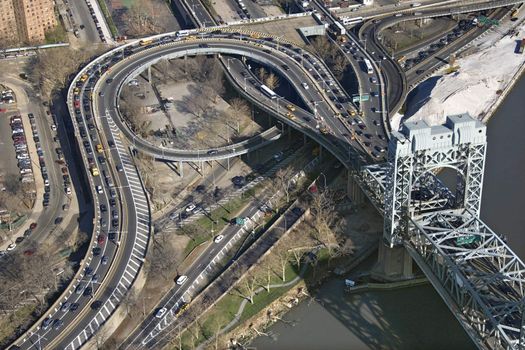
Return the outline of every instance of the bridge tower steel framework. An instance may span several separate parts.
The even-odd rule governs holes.
[[[465,114],[447,117],[446,124],[431,127],[424,121],[405,123],[400,132],[393,132],[389,143],[388,166],[385,173],[384,204],[385,213],[384,222],[384,239],[391,247],[403,244],[404,237],[408,231],[408,225],[410,218],[427,212],[450,208],[465,209],[478,218],[480,210],[486,149],[486,126]],[[452,193],[435,175],[436,171],[443,168],[451,168],[457,172],[456,194]]]

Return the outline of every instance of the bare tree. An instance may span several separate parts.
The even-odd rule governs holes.
[[[265,68],[262,67],[257,69],[257,76],[261,82],[265,82],[267,74],[267,72]]]
[[[335,50],[333,46],[327,38],[323,36],[320,36],[311,41],[311,45],[321,58],[325,60],[329,60],[333,55]]]
[[[289,165],[284,168],[279,169],[276,173],[274,178],[272,184],[276,192],[277,191],[282,190],[286,195],[286,203],[290,202],[289,201],[289,194],[293,172],[294,172],[293,168]]]
[[[349,63],[348,59],[345,58],[342,54],[338,53],[334,58],[331,63],[331,69],[334,74],[338,80],[341,80],[347,67]]]
[[[132,313],[131,310],[132,310],[137,306],[138,302],[138,296],[134,289],[129,289],[123,297],[121,301],[121,302],[124,306],[126,311],[126,316],[132,317]]]
[[[335,208],[334,197],[334,192],[326,189],[324,191],[320,191],[312,195],[311,208],[312,222],[314,237],[318,242],[323,244],[328,247],[337,243],[335,233],[339,232],[344,224],[344,218],[340,218]]]
[[[264,81],[265,85],[269,88],[273,90],[279,86],[279,77],[272,72],[268,74],[267,74]]]
[[[92,49],[88,50],[73,50],[69,48],[54,48],[47,50],[40,50],[31,62],[31,67],[29,77],[32,82],[40,86],[44,96],[49,97],[52,93],[65,87],[69,82],[69,78],[72,73],[77,71],[81,63],[88,59],[92,55],[98,52]]]
[[[161,1],[143,0],[135,0],[128,12],[124,14],[123,19],[127,25],[126,34],[132,36],[141,36],[159,33],[165,31],[164,27],[160,22],[161,12],[166,10],[164,5]]]
[[[238,293],[238,295],[247,300],[252,304],[253,304],[253,300],[255,293],[257,283],[257,279],[253,274],[249,273],[239,282],[239,283],[235,289]]]
[[[240,122],[243,117],[249,115],[250,111],[250,107],[246,100],[239,98],[234,98],[229,101],[229,105],[228,112],[229,119],[237,123],[237,133],[240,133]]]
[[[160,275],[166,280],[170,277],[169,273],[171,272],[172,266],[177,265],[180,259],[180,253],[174,249],[169,239],[168,233],[164,232],[161,232],[153,236],[153,247],[151,255],[146,258],[150,272]]]
[[[276,258],[275,260],[277,264],[279,267],[282,281],[285,282],[286,280],[286,266],[287,266],[290,254],[288,249],[284,243],[283,242],[283,238],[281,238],[281,239],[277,246],[273,248],[273,253]]]
[[[7,174],[5,177],[4,182],[4,186],[7,192],[13,195],[18,195],[21,189],[21,183],[17,175],[15,174]]]

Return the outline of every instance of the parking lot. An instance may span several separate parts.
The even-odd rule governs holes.
[[[20,176],[18,170],[17,163],[10,124],[10,120],[11,116],[16,115],[15,113],[1,113],[0,120],[0,161],[3,165],[0,171],[0,176],[3,180],[10,175]]]

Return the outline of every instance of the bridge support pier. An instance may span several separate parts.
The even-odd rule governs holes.
[[[151,66],[152,65],[148,66],[148,81],[151,85],[152,84],[151,71]]]
[[[179,161],[179,169],[181,178],[184,176],[183,171],[183,162],[181,161]]]
[[[408,252],[403,246],[396,246],[392,248],[384,242],[380,240],[378,254],[378,261],[371,271],[371,277],[376,280],[388,282],[411,279],[414,278],[413,269],[413,261]]]

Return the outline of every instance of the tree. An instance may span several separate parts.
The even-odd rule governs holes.
[[[255,276],[250,273],[248,273],[240,282],[236,288],[235,288],[239,295],[247,300],[252,304],[253,304],[253,298],[255,294],[257,279]]]
[[[347,67],[349,63],[349,60],[345,58],[342,54],[338,53],[334,58],[332,63],[331,65],[331,69],[335,76],[338,80],[341,80]]]
[[[311,44],[314,49],[323,60],[329,60],[333,55],[335,51],[333,46],[327,38],[323,36],[320,36],[311,41]]]
[[[275,190],[278,191],[283,190],[286,195],[286,203],[290,202],[289,201],[289,193],[291,182],[292,176],[294,171],[292,167],[289,165],[284,168],[279,169],[276,173],[274,178],[272,184]]]
[[[15,174],[9,174],[5,176],[4,182],[4,186],[7,192],[11,194],[12,195],[18,195],[21,189],[21,183],[17,175]]]
[[[138,296],[134,289],[128,289],[121,301],[122,304],[125,308],[126,312],[126,316],[128,316],[132,317],[132,315],[131,310],[135,308],[137,306],[138,302]]]
[[[69,83],[70,75],[79,69],[79,65],[98,51],[92,49],[86,50],[73,50],[69,48],[52,48],[54,49],[40,50],[30,63],[29,78],[32,82],[40,86],[44,96],[49,97],[54,93],[66,87]]]
[[[180,259],[180,252],[175,250],[169,239],[168,233],[164,232],[161,232],[153,236],[153,247],[151,255],[146,257],[149,269],[154,274],[158,274],[166,280],[170,277],[169,273],[171,270],[172,266],[177,265]]]
[[[228,115],[229,119],[237,123],[237,133],[240,133],[240,122],[243,117],[249,115],[250,111],[250,107],[246,100],[239,98],[234,98],[229,101]]]
[[[264,81],[265,85],[269,87],[268,88],[273,90],[279,86],[279,77],[272,72],[268,74],[267,74]]]
[[[267,74],[267,70],[266,72],[265,68],[262,67],[257,69],[257,75],[259,79],[261,82],[265,82]]]
[[[135,0],[131,7],[123,16],[123,20],[127,25],[126,34],[130,36],[141,36],[159,33],[165,31],[164,27],[160,22],[161,12],[166,10],[164,5],[160,1],[146,0]]]
[[[334,234],[341,230],[344,223],[344,219],[340,217],[335,209],[334,196],[334,192],[326,189],[312,195],[312,200],[310,205],[312,218],[312,225],[314,229],[314,236],[313,238],[327,247],[338,243],[337,242]]]

